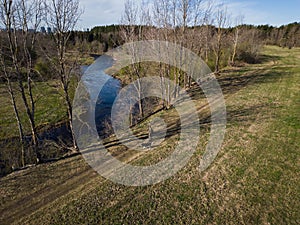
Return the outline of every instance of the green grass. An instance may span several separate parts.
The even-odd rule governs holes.
[[[247,68],[229,69],[218,78],[224,91],[228,113],[228,125],[224,144],[217,158],[207,170],[201,173],[197,170],[209,133],[209,127],[203,123],[200,141],[196,152],[186,167],[169,179],[156,185],[144,187],[127,187],[113,183],[99,176],[78,156],[54,163],[41,165],[0,178],[0,224],[159,224],[300,224],[300,218],[300,173],[299,168],[300,130],[300,48],[290,50],[268,45],[262,50],[265,56],[262,64],[247,66]],[[133,157],[132,164],[144,164],[154,162],[168,155],[172,146],[176,144],[177,136],[175,135],[164,141],[158,150],[134,157],[136,152],[125,151],[120,145],[112,146],[109,151],[123,153],[122,160],[127,161]],[[178,119],[174,110],[161,112],[160,116],[167,118],[172,125]],[[199,114],[201,121],[205,121],[209,112],[205,110]],[[145,126],[141,125],[136,132],[141,135],[145,133]],[[199,108],[206,102],[200,98],[196,103]]]
[[[38,128],[42,128],[48,125],[53,125],[59,122],[67,119],[67,112],[62,91],[60,87],[59,81],[53,80],[52,81],[42,82],[35,82],[33,86],[33,93],[35,97],[35,103],[36,109],[35,116],[36,124]],[[18,130],[12,105],[10,101],[10,98],[5,85],[1,83],[0,88],[0,101],[2,105],[0,108],[0,112],[1,116],[0,121],[0,139],[4,139],[18,136]],[[30,134],[30,128],[29,123],[22,100],[21,99],[18,92],[16,90],[17,96],[17,105],[20,112],[21,120],[26,134]],[[71,88],[70,92],[72,97],[76,86],[75,81],[72,81]]]

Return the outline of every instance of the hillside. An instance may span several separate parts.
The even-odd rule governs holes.
[[[201,98],[196,103],[199,110],[202,131],[199,145],[189,164],[176,175],[166,181],[152,186],[140,187],[129,187],[116,184],[104,179],[91,169],[80,155],[56,162],[44,164],[11,174],[0,179],[0,224],[156,224],[300,224],[300,170],[300,152],[300,48],[289,49],[272,46],[265,46],[261,63],[238,68],[226,68],[218,78],[226,99],[228,119],[227,130],[223,146],[216,160],[205,172],[200,173],[197,169],[209,133],[208,112],[200,110],[206,103]],[[124,160],[131,163],[144,163],[155,162],[168,154],[179,134],[175,133],[164,142],[159,150],[132,158],[129,152],[123,154]],[[106,144],[113,151],[122,151],[122,147],[115,145],[113,140]],[[172,109],[160,115],[172,119],[175,113]],[[142,126],[140,136],[144,132]]]

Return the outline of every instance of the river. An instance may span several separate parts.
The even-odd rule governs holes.
[[[105,137],[110,135],[112,131],[110,130],[111,124],[111,111],[114,101],[118,94],[121,88],[121,82],[117,79],[113,78],[112,76],[108,75],[104,72],[107,68],[111,66],[113,62],[112,57],[103,55],[101,59],[102,63],[97,65],[93,65],[92,71],[88,71],[89,66],[81,66],[83,72],[87,72],[83,78],[88,87],[91,88],[95,87],[95,91],[100,89],[95,86],[104,83],[104,85],[99,93],[93,92],[93,90],[89,90],[92,95],[91,98],[97,98],[97,102],[95,110],[95,121],[97,129],[99,136]]]

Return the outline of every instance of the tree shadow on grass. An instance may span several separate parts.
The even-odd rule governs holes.
[[[265,111],[270,106],[270,102],[265,104],[257,104],[239,109],[231,109],[227,111],[227,125],[238,124],[243,124],[247,125],[254,124],[256,121],[257,115],[261,112]],[[165,136],[165,140],[168,141],[175,136],[180,135],[182,128],[187,129],[191,129],[195,128],[195,125],[199,127],[201,131],[206,133],[210,132],[211,120],[211,115],[206,116],[199,119],[199,123],[192,122],[192,123],[187,120],[182,123],[179,118],[168,124],[167,131]],[[121,146],[133,140],[122,140],[123,144],[116,140],[109,141],[103,144],[106,149],[117,146]],[[147,133],[141,133],[135,136],[141,140],[149,138]],[[88,151],[84,153],[88,153],[100,150],[96,148],[93,151],[93,148]],[[263,120],[268,119],[266,116],[263,116],[259,119]],[[125,147],[122,152],[126,151]],[[113,155],[116,157],[119,155]]]
[[[272,55],[261,54],[258,59],[260,63],[266,64],[264,63],[270,63],[272,62],[273,64],[277,64],[277,62],[281,60],[284,57]]]
[[[245,72],[240,75],[236,74],[232,69],[231,73],[228,69],[226,74],[230,74],[225,76],[220,76],[216,78],[219,84],[223,94],[226,95],[234,94],[244,88],[250,85],[260,84],[265,83],[271,83],[275,82],[283,76],[287,75],[290,73],[282,68],[280,72],[278,67],[276,71],[268,69],[261,69],[251,72],[251,70],[245,70]],[[205,98],[202,89],[197,85],[196,85],[188,91],[189,95],[196,100],[201,98]]]

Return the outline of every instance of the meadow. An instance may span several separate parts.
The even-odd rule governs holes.
[[[56,162],[41,164],[0,178],[0,224],[204,224],[300,224],[300,218],[300,152],[300,48],[289,49],[266,45],[262,50],[262,56],[259,64],[247,65],[240,67],[226,67],[217,77],[225,96],[227,111],[227,129],[223,145],[217,157],[206,171],[199,173],[198,166],[209,136],[209,110],[204,107],[207,102],[200,96],[194,101],[198,109],[201,129],[200,139],[196,152],[187,165],[174,176],[163,182],[151,186],[141,187],[130,187],[116,184],[98,175],[84,160],[81,155],[64,159]],[[155,163],[170,154],[178,138],[179,133],[175,132],[169,135],[157,150],[141,154],[131,151],[127,151],[112,137],[106,140],[106,145],[109,150],[123,161],[135,165],[145,165]],[[58,100],[41,98],[48,106],[39,111],[49,111],[49,117],[36,117],[40,124],[63,120],[51,112],[60,108],[59,106],[53,107]],[[159,116],[166,119],[170,125],[176,127],[178,117],[174,108],[152,116]],[[137,135],[141,137],[146,135],[146,122],[134,128]],[[1,127],[11,126],[12,116],[1,119]],[[10,128],[6,131],[2,128],[0,136],[14,136],[9,133]],[[5,114],[7,105],[3,104],[0,113]],[[56,99],[60,95],[46,95]],[[52,90],[40,86],[45,92]]]

